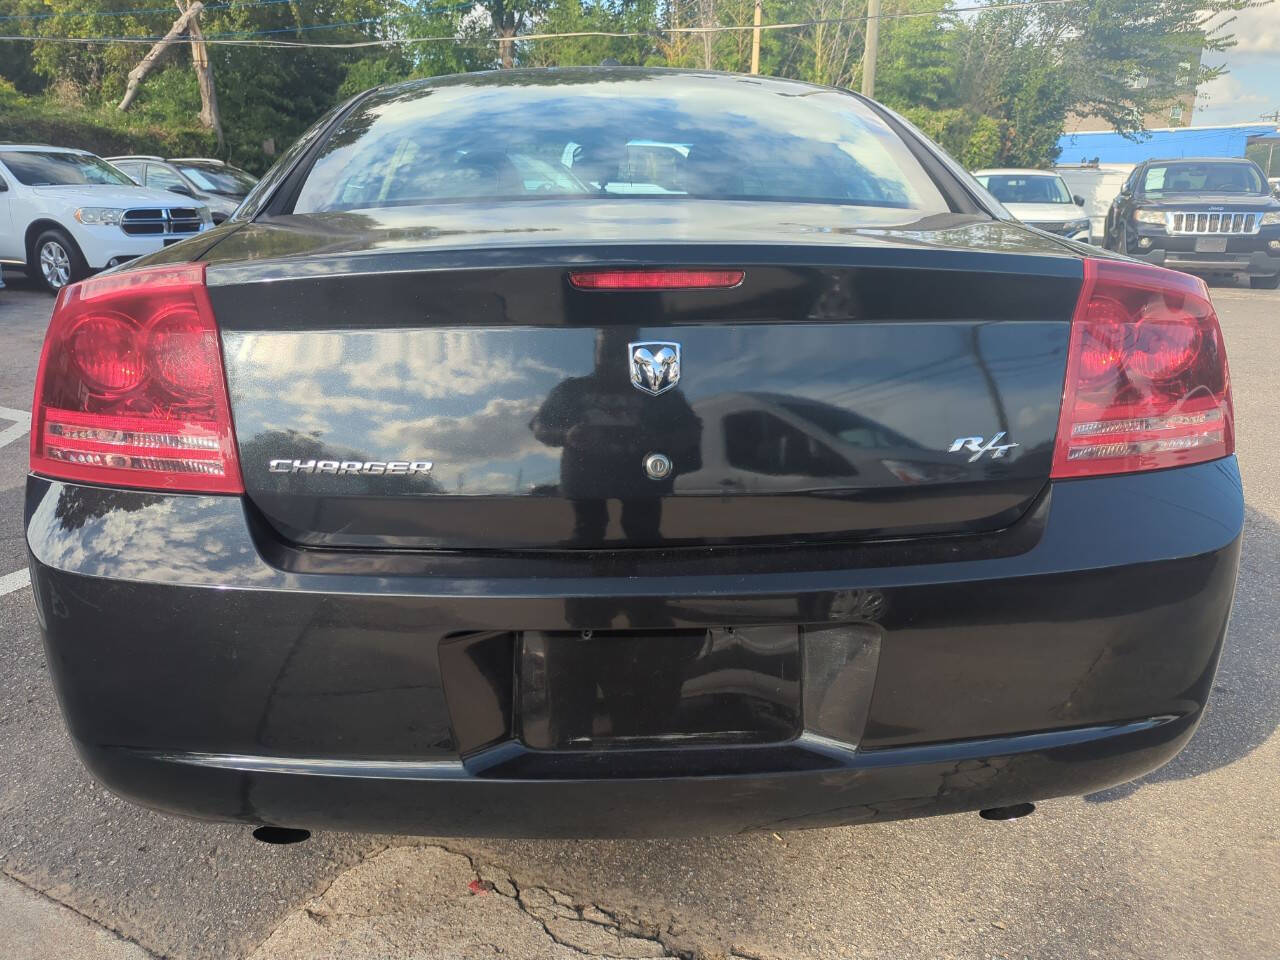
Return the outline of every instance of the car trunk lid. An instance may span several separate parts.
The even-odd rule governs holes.
[[[589,245],[568,242],[480,247],[433,242],[353,243],[349,224],[251,228],[259,236],[238,240],[306,254],[248,262],[215,249],[208,277],[222,335],[246,492],[257,511],[284,536],[298,543],[333,547],[504,550],[696,546],[965,534],[997,529],[1018,519],[1047,482],[1061,396],[1070,318],[1080,283],[1080,260],[1016,226],[986,222],[933,232],[871,231],[835,241]],[[568,278],[575,269],[721,267],[744,271],[742,282],[728,289],[602,291],[576,289]],[[652,453],[670,461],[670,475],[656,478],[645,467]]]

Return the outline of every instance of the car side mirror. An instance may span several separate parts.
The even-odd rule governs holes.
[[[6,181],[0,178],[0,193],[7,192],[9,188]]]
[[[170,192],[172,192],[184,195],[188,197],[194,197],[193,191],[188,187],[184,185],[174,185],[167,188]]]
[[[1073,197],[1074,203],[1078,206],[1083,207],[1085,204],[1085,200],[1083,196],[1079,195],[1074,195]]]

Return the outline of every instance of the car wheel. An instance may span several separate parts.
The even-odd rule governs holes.
[[[1250,277],[1250,286],[1254,289],[1259,289],[1274,290],[1280,288],[1280,273],[1269,277]]]
[[[55,294],[64,287],[85,277],[88,272],[87,264],[73,240],[63,230],[51,229],[40,234],[34,245],[35,279],[48,291]]]

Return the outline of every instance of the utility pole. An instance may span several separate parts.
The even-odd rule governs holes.
[[[751,63],[750,73],[754,75],[759,73],[762,14],[762,0],[755,0],[754,11]]]
[[[880,13],[880,0],[868,0],[867,23],[861,93],[867,97],[874,97]]]

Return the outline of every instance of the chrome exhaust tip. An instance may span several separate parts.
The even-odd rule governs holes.
[[[272,826],[261,826],[253,830],[253,838],[266,844],[277,845],[287,845],[306,841],[310,836],[310,830]]]
[[[979,813],[981,818],[991,821],[1011,821],[1020,819],[1030,815],[1035,809],[1035,804],[1028,802],[1012,805],[982,809]]]

